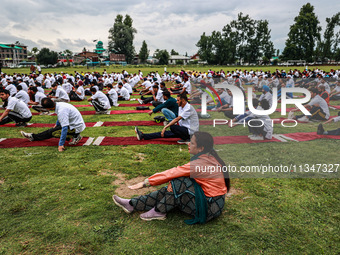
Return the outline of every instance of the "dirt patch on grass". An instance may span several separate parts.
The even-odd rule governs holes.
[[[0,185],[4,184],[5,180],[1,178],[0,179]]]
[[[117,179],[111,183],[112,185],[117,186],[116,191],[115,189],[115,194],[121,197],[128,198],[130,198],[134,196],[144,195],[154,191],[158,189],[155,187],[148,187],[137,190],[132,190],[128,188],[128,186],[144,181],[146,177],[142,177],[142,176],[131,179],[128,180],[124,174],[119,173],[115,173],[112,175],[117,177]]]
[[[239,195],[244,193],[242,190],[233,188],[232,186],[229,192],[226,196],[228,198],[229,198],[235,195]]]

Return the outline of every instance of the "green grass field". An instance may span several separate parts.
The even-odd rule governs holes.
[[[231,179],[232,191],[228,196],[222,216],[204,225],[187,226],[183,221],[189,217],[177,211],[168,214],[167,220],[146,222],[139,219],[139,213],[126,214],[112,202],[111,196],[117,192],[118,188],[126,188],[126,184],[189,161],[190,156],[185,145],[149,145],[143,146],[100,146],[70,147],[60,154],[56,147],[36,147],[1,149],[0,186],[0,254],[265,254],[339,254],[340,249],[339,230],[340,232],[339,179],[313,178],[254,178]],[[283,164],[327,163],[339,164],[339,150],[340,140],[322,139],[308,142],[220,145],[215,147],[226,163],[234,166],[268,164],[276,165]],[[82,134],[87,137],[109,136],[114,137],[135,135],[134,127],[88,127]],[[85,122],[104,121],[153,120],[148,114],[83,116]],[[240,126],[232,129],[225,126],[220,126],[213,130],[211,126],[202,126],[201,130],[213,131],[214,136],[248,135],[247,129]],[[275,123],[274,133],[307,132],[315,132],[319,123],[311,122],[288,130]],[[19,138],[21,128],[0,127],[0,138]],[[54,123],[57,116],[33,116],[32,123]],[[161,127],[157,126],[139,127],[144,132],[159,131]],[[45,130],[45,128],[25,127],[26,132],[37,132]],[[212,112],[212,118],[224,118],[224,114]],[[327,130],[338,128],[338,123],[327,125]],[[280,113],[274,113],[272,118],[280,117]],[[336,115],[337,111],[332,110],[330,115]],[[147,73],[148,69],[142,69],[143,73]],[[134,195],[126,192],[126,197]],[[90,108],[77,108],[84,111]]]
[[[103,72],[104,68],[108,72],[121,72],[122,70],[126,70],[130,73],[137,73],[141,69],[144,75],[150,72],[154,71],[158,71],[160,74],[164,72],[165,68],[169,72],[177,72],[181,70],[194,70],[204,72],[206,72],[210,69],[217,71],[221,70],[228,71],[233,71],[237,69],[246,70],[250,71],[251,70],[275,71],[276,69],[283,70],[287,72],[291,69],[293,70],[297,69],[302,71],[306,67],[302,66],[238,66],[208,66],[196,65],[174,66],[168,66],[150,65],[146,66],[125,66],[93,67],[89,67],[89,68],[81,66],[68,67],[48,68],[42,69],[42,73],[53,73],[55,72],[60,73],[61,71],[70,73],[74,73],[75,70],[79,72]],[[29,68],[2,68],[2,72],[9,74],[18,73],[24,73],[29,74],[30,72]],[[340,67],[338,66],[309,66],[308,69],[319,69],[323,70],[327,72],[332,69],[337,71]]]

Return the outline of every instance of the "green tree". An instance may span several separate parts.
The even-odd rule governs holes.
[[[209,65],[210,64],[213,64],[214,60],[213,47],[213,43],[210,36],[207,36],[204,31],[203,35],[201,35],[200,39],[197,43],[196,45],[198,48],[198,54],[203,61],[207,61]]]
[[[241,62],[255,62],[262,57],[265,56],[270,59],[274,54],[274,49],[270,34],[271,31],[268,27],[268,21],[264,20],[254,20],[249,17],[249,15],[244,15],[240,13],[237,19],[232,21],[223,27],[222,32],[216,31],[212,32],[211,36],[207,36],[204,32],[196,46],[199,48],[198,53],[201,59],[206,61],[210,64],[233,64],[238,60]]]
[[[177,53],[173,48],[170,53],[171,56],[175,55],[179,55],[178,51]]]
[[[159,60],[159,64],[162,65],[167,65],[169,60],[170,55],[169,54],[167,50],[161,50],[157,49],[155,52],[154,56]]]
[[[42,48],[39,53],[38,53],[36,57],[37,57],[37,62],[40,64],[46,65],[51,64],[56,64],[58,60],[58,53],[53,51],[51,51],[47,48]]]
[[[295,17],[294,22],[295,22],[290,28],[283,53],[282,54],[283,59],[287,60],[291,59],[294,60],[298,60],[300,59],[308,61],[312,61],[313,59],[316,42],[320,40],[320,34],[321,28],[319,25],[319,21],[317,17],[314,12],[314,7],[309,3],[305,4],[300,10],[299,15]]]
[[[116,17],[113,27],[110,28],[109,33],[109,43],[108,47],[109,51],[115,53],[124,54],[127,62],[130,63],[134,60],[135,50],[133,45],[134,35],[137,31],[132,25],[133,21],[131,17],[128,15],[125,16],[124,21],[122,15],[118,14]]]
[[[335,35],[335,28],[336,26],[340,26],[340,12],[336,13],[332,18],[326,18],[327,25],[324,34],[324,38],[323,42],[320,42],[320,46],[322,53],[322,57],[323,61],[326,58],[333,59],[336,53],[337,49],[338,39],[337,41],[338,35]]]
[[[145,40],[144,40],[142,44],[142,46],[139,53],[139,57],[142,63],[145,63],[148,58],[149,54],[149,51],[146,43]]]

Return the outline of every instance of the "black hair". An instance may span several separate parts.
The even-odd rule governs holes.
[[[158,89],[159,88],[158,85],[153,85],[153,88],[157,88]]]
[[[108,84],[107,87],[109,88],[113,88],[112,84]]]
[[[91,92],[97,92],[96,88],[92,87],[90,89]]]
[[[0,92],[1,93],[7,94],[10,95],[10,94],[9,90],[5,89],[1,89]]]
[[[29,86],[29,90],[30,90],[36,93],[37,91],[37,87],[31,86],[30,88]]]
[[[180,97],[178,98],[183,99],[187,102],[188,102],[187,93],[181,93],[183,94],[178,94],[177,97]]]
[[[319,94],[319,93],[318,89],[314,88],[312,88],[311,87],[310,92],[317,94]]]
[[[18,91],[22,90],[22,86],[20,85],[18,85],[17,88]]]
[[[224,166],[226,166],[225,162],[222,160],[214,149],[213,147],[214,143],[214,140],[210,133],[197,131],[192,135],[195,136],[198,149],[203,147],[203,153],[210,153],[221,165],[224,170]],[[227,187],[227,192],[229,192],[230,188],[230,183],[229,172],[227,171],[223,171],[224,178],[226,187]]]
[[[160,85],[166,86],[164,82],[161,82]]]
[[[48,109],[56,107],[55,106],[55,102],[50,98],[45,97],[45,99],[44,97],[41,101],[41,105],[45,108],[49,108]]]
[[[167,96],[165,97],[170,98],[171,94],[168,90],[164,91],[163,92],[163,96]]]

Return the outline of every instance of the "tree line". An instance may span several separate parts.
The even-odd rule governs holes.
[[[303,5],[290,28],[283,52],[279,55],[279,50],[274,50],[274,45],[271,39],[271,31],[267,20],[254,20],[248,15],[243,14],[242,12],[238,14],[237,19],[232,21],[224,26],[221,31],[213,31],[209,36],[204,32],[197,43],[198,53],[201,60],[205,61],[209,64],[233,64],[256,63],[260,61],[264,63],[269,63],[270,59],[275,56],[284,61],[289,60],[322,61],[333,60],[340,61],[340,50],[339,46],[340,38],[340,31],[336,33],[336,29],[340,27],[340,12],[331,17],[326,19],[326,28],[322,38],[320,22],[314,11],[314,7],[309,3]],[[133,34],[137,32],[132,26],[132,19],[128,14],[122,22],[122,15],[117,15],[114,25],[109,31],[109,44],[114,46],[110,48],[125,54],[128,64],[131,60],[131,56],[135,53],[133,47]],[[170,56],[169,51],[157,49],[154,55],[159,61],[160,64],[166,64]],[[144,40],[139,54],[142,64],[146,61],[149,51]],[[177,51],[172,50],[170,55],[176,55]],[[119,32],[115,29],[119,27]]]
[[[260,61],[266,64],[275,56],[284,61],[289,60],[304,60],[308,62],[317,61],[326,61],[331,60],[340,61],[340,31],[338,31],[340,24],[340,11],[331,17],[326,18],[326,27],[323,36],[321,36],[322,28],[311,3],[303,5],[290,28],[283,52],[279,55],[279,50],[274,50],[274,45],[271,39],[271,31],[267,20],[258,20],[252,19],[248,14],[239,13],[236,20],[233,20],[222,28],[222,31],[213,31],[209,36],[204,32],[196,44],[200,59],[210,64],[216,64],[220,65],[231,64],[239,64],[252,63],[256,64]],[[119,13],[115,18],[113,26],[109,29],[108,44],[108,51],[111,53],[124,54],[126,59],[127,63],[132,63],[136,53],[133,43],[135,35],[137,31],[133,26],[133,19],[128,15],[123,16]],[[44,48],[37,55],[37,59],[41,64],[56,62],[58,57],[57,53]],[[170,55],[179,55],[173,48],[170,53],[165,49],[157,49],[153,56],[159,60],[159,64],[167,64],[169,59]],[[149,56],[150,52],[145,39],[139,52],[139,58],[144,64]]]

